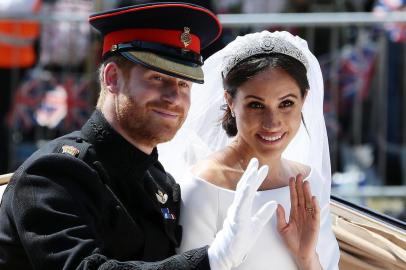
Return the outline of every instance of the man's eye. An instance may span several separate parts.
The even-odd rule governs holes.
[[[191,83],[183,82],[179,82],[179,86],[186,89],[190,89],[192,86],[192,84]]]
[[[260,103],[256,102],[252,102],[248,104],[249,108],[258,109],[264,108],[264,105]]]
[[[153,80],[160,81],[164,80],[163,79],[162,77],[158,75],[154,75],[153,78]]]
[[[294,105],[294,102],[290,100],[285,100],[281,102],[280,106],[281,108],[285,108],[290,107]]]

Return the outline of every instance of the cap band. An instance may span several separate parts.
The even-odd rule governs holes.
[[[192,51],[200,55],[200,39],[194,34],[190,33],[191,41],[187,47],[182,43],[181,36],[183,32],[178,30],[154,29],[143,28],[141,29],[126,29],[112,32],[105,35],[103,43],[103,55],[111,50],[112,46],[118,44],[130,42],[134,40],[140,40],[150,42],[154,42],[162,44],[169,45],[174,47],[187,49]]]
[[[150,52],[161,55],[163,57],[173,58],[171,59],[176,62],[182,63],[189,66],[203,66],[203,60],[202,56],[191,51],[188,51],[170,46],[156,43],[137,40],[127,43],[122,43],[114,46],[114,47],[111,51],[106,53],[103,57],[109,57],[110,53],[134,51],[141,51]]]

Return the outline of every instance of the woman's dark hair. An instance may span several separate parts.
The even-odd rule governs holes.
[[[279,68],[287,72],[296,82],[300,89],[302,99],[309,88],[309,84],[307,79],[305,66],[299,61],[292,57],[284,54],[276,53],[271,54],[261,54],[252,56],[242,61],[232,68],[223,80],[223,86],[229,95],[234,99],[240,86],[249,80],[253,77],[269,68],[275,69]],[[221,108],[225,111],[222,120],[222,128],[226,131],[227,135],[231,137],[236,135],[238,130],[237,129],[235,117],[232,117],[230,107],[226,104]]]

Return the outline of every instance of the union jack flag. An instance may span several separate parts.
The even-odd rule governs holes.
[[[67,131],[75,130],[81,127],[87,120],[91,113],[92,109],[90,98],[91,93],[89,87],[90,81],[85,77],[77,77],[70,75],[66,76],[63,82],[63,86],[66,91],[67,95],[67,114],[64,120],[64,129]]]
[[[406,0],[377,0],[373,10],[377,17],[383,16],[382,17],[386,15],[386,13],[394,11],[399,11],[406,10]],[[385,23],[384,27],[387,32],[389,39],[394,42],[406,42],[406,23]]]
[[[67,113],[67,108],[66,103],[67,95],[65,89],[59,85],[54,88],[53,90],[47,91],[43,98],[40,106],[36,111],[36,120],[39,125],[47,127],[52,129],[58,126],[65,117]]]
[[[88,88],[90,80],[83,76],[72,74],[61,74],[49,72],[44,72],[39,75],[32,72],[29,77],[17,90],[15,95],[12,109],[8,119],[9,126],[14,129],[21,129],[29,132],[38,125],[67,132],[80,128],[85,122],[90,115],[92,108],[90,100],[90,92]]]
[[[377,45],[370,37],[362,33],[355,45],[346,45],[334,58],[324,57],[320,57],[320,63],[325,83],[324,110],[327,128],[329,133],[338,134],[341,129],[338,118],[349,113],[354,101],[363,101],[368,97],[377,57]]]
[[[346,100],[353,100],[357,98],[363,99],[367,97],[375,65],[376,55],[376,46],[371,43],[358,46],[352,46],[343,50],[339,71],[340,76],[339,81],[339,88],[342,94],[342,98]]]
[[[29,78],[28,80],[22,83],[20,87],[18,87],[13,98],[12,107],[8,116],[8,125],[12,128],[16,129],[20,129],[24,131],[28,131],[32,129],[36,124],[35,117],[35,111],[38,107],[44,94],[40,86],[40,81]]]

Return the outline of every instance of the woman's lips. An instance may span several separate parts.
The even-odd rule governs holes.
[[[261,134],[257,134],[257,137],[263,142],[267,144],[276,144],[282,140],[286,133],[286,132],[284,133],[278,133],[270,135]]]

